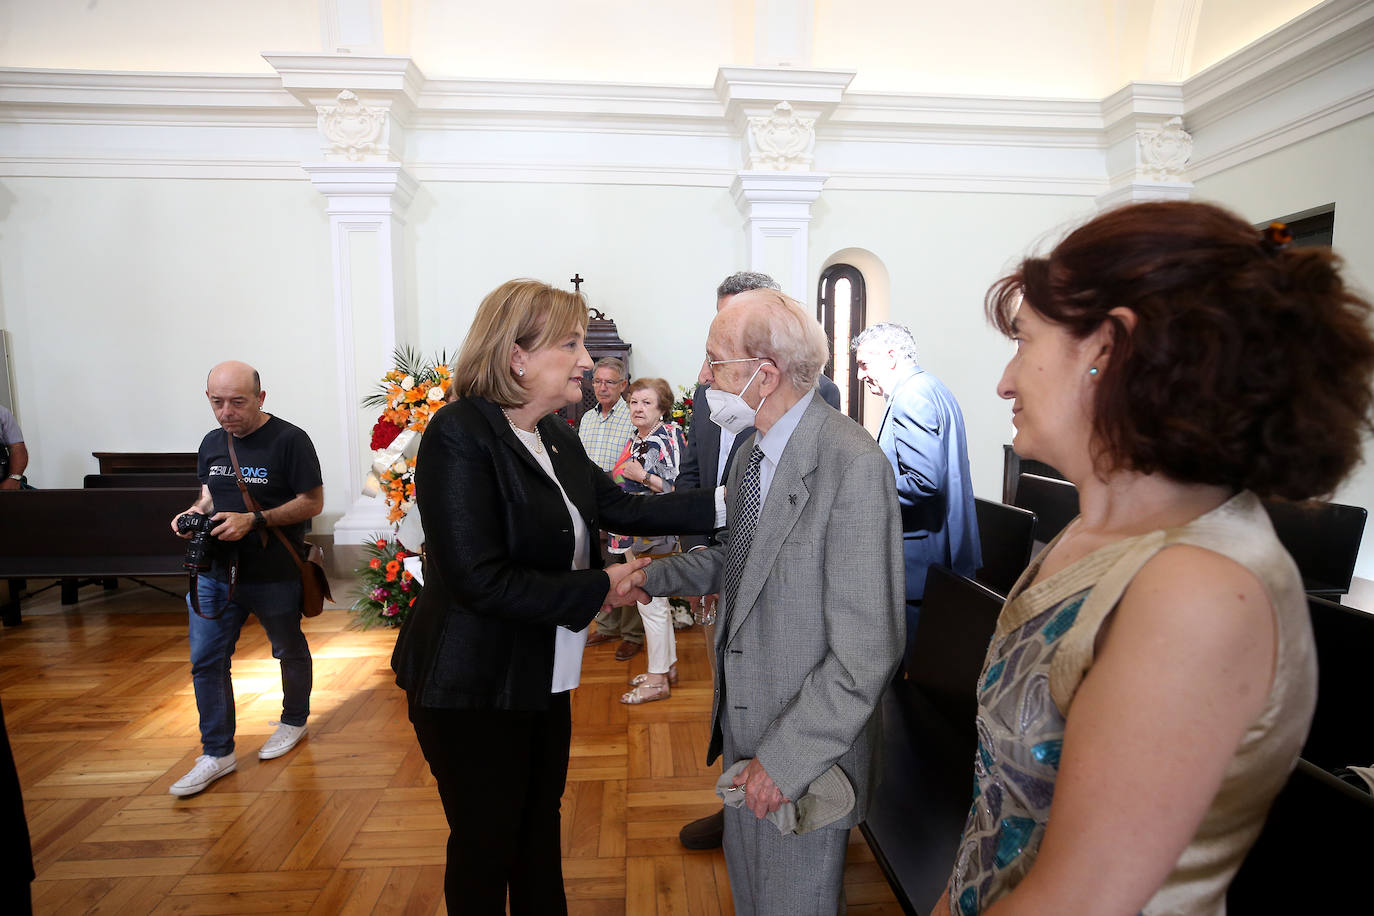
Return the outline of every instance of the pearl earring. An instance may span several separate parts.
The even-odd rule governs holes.
[[[523,378],[525,375],[525,370],[522,366],[516,370],[518,376]],[[1096,372],[1095,368],[1093,371]]]
[[[1099,371],[1098,367],[1094,366],[1089,368],[1088,373],[1089,375],[1094,377],[1098,375]]]

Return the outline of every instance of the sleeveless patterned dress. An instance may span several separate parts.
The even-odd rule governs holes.
[[[1148,914],[1225,914],[1225,889],[1262,828],[1270,804],[1292,770],[1310,724],[1316,697],[1316,664],[1306,600],[1297,568],[1277,540],[1259,499],[1243,491],[1219,507],[1178,528],[1151,532],[1107,545],[1029,588],[1041,565],[1039,557],[1018,581],[1001,613],[979,680],[974,795],[949,886],[950,916],[973,916],[1013,889],[1034,864],[1052,803],[1067,712],[1080,682],[1090,668],[1096,634],[1139,569],[1160,550],[1179,543],[1199,546],[1229,557],[1252,572],[1263,585],[1274,608],[1278,638],[1274,679],[1266,706],[1246,732],[1209,810],[1167,880],[1141,912]]]

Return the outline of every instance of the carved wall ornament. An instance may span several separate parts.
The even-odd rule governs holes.
[[[337,97],[337,104],[333,106],[317,106],[318,128],[330,145],[327,158],[340,158],[358,162],[370,156],[384,155],[383,135],[387,124],[387,110],[366,107],[352,91],[342,90]]]
[[[1192,154],[1193,138],[1184,128],[1181,117],[1173,117],[1157,130],[1137,130],[1137,137],[1140,159],[1139,169],[1146,179],[1156,181],[1184,181],[1184,167]]]
[[[806,171],[812,168],[815,142],[815,119],[796,116],[789,102],[783,101],[775,106],[770,116],[749,116],[747,134],[749,161],[748,169],[755,170]]]

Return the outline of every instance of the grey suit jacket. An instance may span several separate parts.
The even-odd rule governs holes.
[[[789,441],[771,483],[744,571],[735,608],[720,608],[716,633],[717,679],[708,764],[720,756],[722,706],[726,704],[739,757],[757,757],[783,793],[795,801],[812,781],[837,762],[855,787],[856,809],[834,827],[850,827],[864,819],[874,785],[881,725],[877,707],[904,647],[904,589],[899,506],[889,462],[866,431],[816,397],[812,399]],[[719,545],[651,563],[646,588],[654,596],[718,592],[736,509],[732,501]],[[728,492],[735,493],[748,462],[736,461],[729,472]]]
[[[675,486],[678,490],[703,487],[714,488],[721,479],[719,463],[720,429],[711,419],[709,402],[705,394],[707,386],[699,384],[694,391],[693,402],[694,406],[693,417],[687,434],[688,444]],[[838,388],[828,377],[821,375],[818,380],[818,389],[823,399],[834,408],[840,409]],[[680,541],[683,551],[713,543],[715,538],[709,536],[684,535]],[[751,426],[746,432],[737,436],[732,444],[727,461],[727,468],[737,454],[742,443],[754,430]]]

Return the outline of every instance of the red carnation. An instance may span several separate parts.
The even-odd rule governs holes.
[[[372,431],[370,449],[375,450],[387,448],[404,429],[383,417],[377,422]]]

